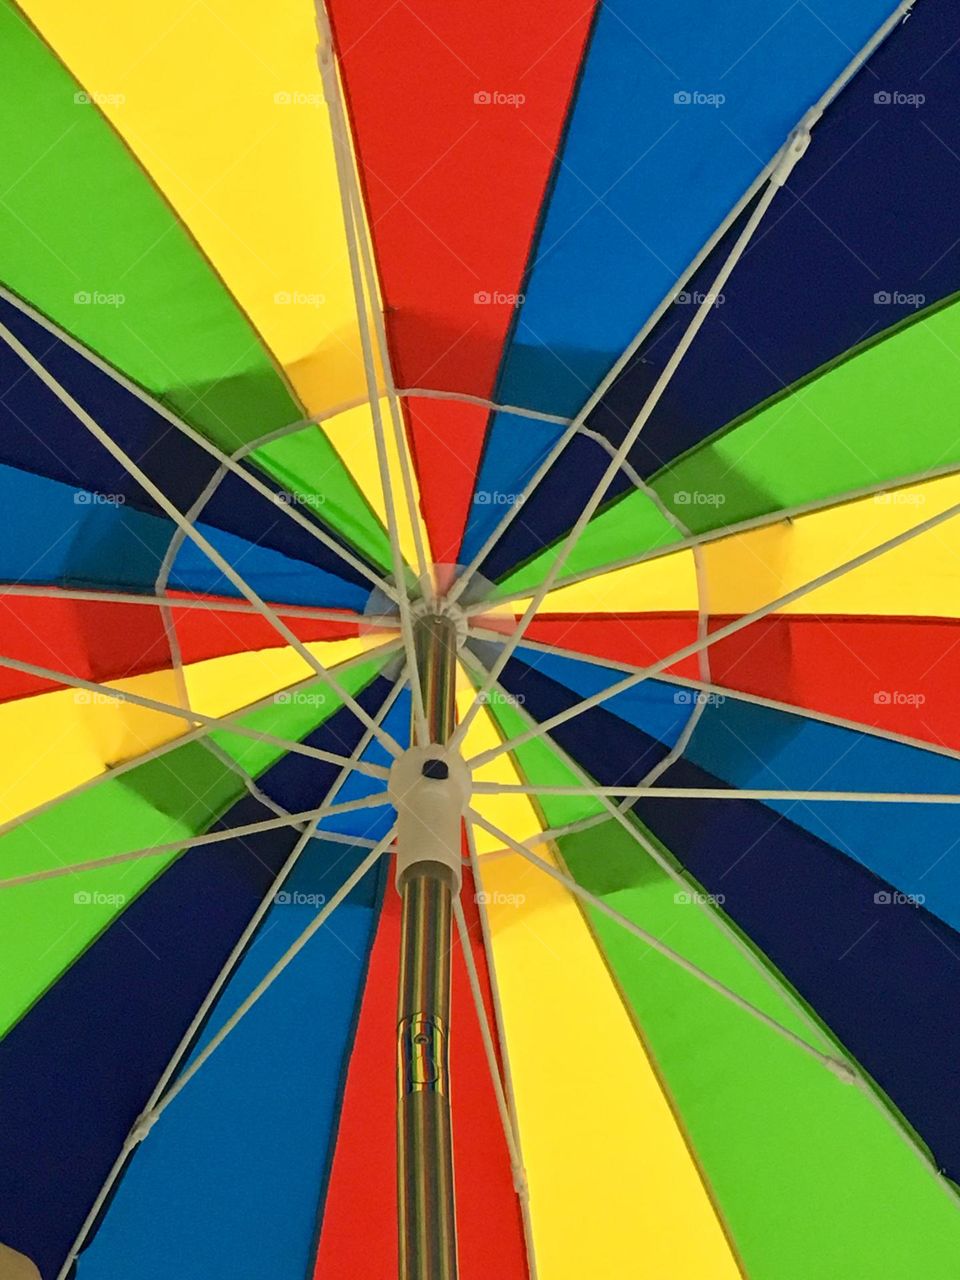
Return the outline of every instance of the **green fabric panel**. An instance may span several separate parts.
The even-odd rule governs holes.
[[[0,864],[6,877],[104,857],[116,852],[187,838],[205,830],[242,793],[242,782],[201,743],[192,743],[70,798],[0,837]],[[0,993],[0,1034],[5,1034],[56,978],[177,855],[172,851],[157,856],[0,890],[0,932],[4,979]]]
[[[953,301],[922,313],[776,397],[740,423],[718,433],[654,478],[653,487],[696,533],[837,495],[883,481],[893,481],[933,468],[960,461],[960,439],[955,428],[960,412],[960,304]],[[677,495],[703,494],[711,501],[677,502]]]
[[[302,418],[304,413],[253,328],[175,214],[95,105],[76,101],[80,86],[8,0],[0,0],[0,44],[6,73],[0,93],[0,160],[5,192],[0,208],[0,255],[4,284],[226,451]],[[256,450],[251,458],[283,487],[303,498],[301,509],[334,528],[379,565],[391,564],[387,534],[321,430],[314,427]],[[318,492],[325,496],[323,506],[310,500]]]
[[[954,1275],[953,1257],[960,1256],[960,1214],[937,1180],[923,1166],[882,1112],[861,1093],[840,1082],[819,1064],[591,907],[584,910],[709,1184],[750,1280],[833,1280],[850,1274],[850,1258],[857,1259],[857,1272],[874,1280],[946,1280]],[[835,1052],[830,1036],[816,1021],[812,1028],[786,993],[786,986],[755,950],[760,969],[711,919],[711,912],[693,902],[618,823],[611,821],[555,842],[569,873],[596,896],[825,1052]],[[551,745],[534,740],[512,753],[526,782],[569,783],[577,777]],[[540,796],[537,801],[549,826],[574,820],[566,797]],[[494,701],[490,708],[505,734],[521,732],[527,722],[508,704]],[[641,827],[668,862],[676,862],[668,851]]]
[[[646,494],[636,491],[620,502],[613,504],[590,522],[566,559],[561,576],[572,575],[652,549],[670,546],[681,540],[683,535]],[[501,580],[490,594],[490,599],[520,591],[534,591],[541,584],[557,557],[562,540]],[[621,514],[629,502],[629,515]]]
[[[302,415],[254,331],[185,230],[95,105],[76,101],[80,86],[8,0],[0,3],[0,36],[5,72],[0,98],[0,168],[4,175],[4,200],[0,207],[0,253],[5,283],[63,328],[228,450]],[[123,297],[119,306],[102,299]]]
[[[118,776],[107,775],[98,784],[71,796],[0,836],[0,874],[6,878],[110,856],[116,853],[202,834],[245,793],[244,781],[200,740],[177,747]],[[56,979],[179,854],[174,850],[163,854],[0,890],[0,1036],[4,1035]],[[288,701],[254,712],[240,720],[245,726],[300,741],[341,707],[341,699],[328,690],[322,701]],[[281,749],[217,730],[216,741],[253,776],[258,776],[284,753]],[[377,659],[348,668],[337,676],[344,687],[355,694],[377,674],[385,659]],[[309,693],[324,683],[320,680],[302,692]],[[245,753],[238,745],[244,741],[250,745]]]
[[[300,498],[299,508],[304,514],[315,517],[339,533],[355,548],[390,575],[392,571],[392,554],[388,535],[381,522],[357,487],[353,478],[320,426],[311,425],[252,451],[251,459],[269,473],[282,487]],[[372,434],[369,448],[374,449]]]
[[[934,467],[960,462],[960,440],[955,425],[960,413],[960,302],[951,300],[924,311],[814,373],[703,442],[656,475],[650,483],[662,500],[693,533],[707,532],[886,481],[894,482]],[[604,509],[591,522],[568,559],[564,575],[585,572],[674,543],[680,536],[663,537],[651,523],[651,503],[645,494],[634,492]],[[556,545],[502,582],[494,595],[534,588],[556,557]]]
[[[955,1275],[960,1248],[960,1214],[937,1177],[923,1166],[882,1112],[863,1093],[839,1081],[818,1063],[646,946],[591,907],[586,913],[703,1168],[751,1280],[805,1280],[848,1276],[854,1258],[856,1273],[877,1280],[947,1280]],[[789,1000],[767,983],[739,949],[712,924],[706,910],[678,896],[677,887],[620,827],[612,823],[558,841],[562,858],[574,878],[620,912],[818,1046],[829,1047],[825,1036],[802,1025]]]

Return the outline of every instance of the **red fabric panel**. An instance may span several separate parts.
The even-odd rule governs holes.
[[[346,1086],[319,1242],[314,1280],[387,1280],[397,1274],[397,1242],[395,1057],[400,905],[390,877],[373,950]],[[450,1048],[460,1280],[528,1280],[521,1216],[513,1186],[508,1157],[459,944],[454,944]],[[462,899],[489,1008],[488,980],[472,883],[465,873]]]
[[[3,656],[56,669],[84,679],[102,681],[140,674],[170,664],[169,649],[159,610],[142,606],[36,596],[0,595],[0,632]],[[0,666],[0,702],[64,687],[31,675]]]
[[[414,463],[420,485],[422,514],[427,528],[434,564],[442,566],[453,565],[458,552],[471,502],[488,418],[487,411],[479,407],[453,402],[410,398],[407,402],[407,426]]]
[[[611,615],[538,615],[525,633],[530,639],[541,643],[636,666],[648,665],[694,641],[697,634],[697,615],[689,612]],[[671,669],[669,673],[698,679],[698,658],[692,657]],[[493,620],[476,618],[475,625],[497,627]]]
[[[331,15],[378,265],[397,386],[439,388],[489,396],[514,308],[510,299],[520,292],[527,256],[594,8],[583,0],[559,0],[543,5],[522,5],[509,0],[474,0],[469,4],[451,4],[446,0],[332,0]]]
[[[225,654],[285,646],[286,640],[265,618],[253,612],[206,610],[174,607],[173,614],[184,663],[190,663]],[[350,615],[345,615],[343,622],[307,618],[283,614],[281,604],[274,607],[296,636],[303,642],[337,639],[357,635],[359,623]]]
[[[960,620],[866,616],[773,615],[711,646],[708,651],[712,684],[960,750],[960,738],[955,711],[956,690],[960,685]],[[538,617],[527,631],[531,640],[642,667],[691,642],[696,637],[697,615],[689,614],[584,617]],[[670,674],[699,679],[696,655],[670,669]],[[714,632],[733,620],[734,615],[713,615],[709,629]],[[494,620],[477,618],[476,625],[495,627]]]
[[[955,694],[960,683],[960,622],[954,619],[794,615],[781,615],[762,620],[710,648],[713,683],[954,748],[960,749]],[[715,631],[731,619],[717,616],[710,621]]]
[[[451,4],[446,0],[331,0],[331,15],[380,280],[395,384],[491,397],[516,298],[521,294],[527,259],[593,13],[590,0],[556,0],[536,7],[503,0]],[[404,406],[434,559],[441,564],[454,560],[474,483],[487,417],[485,410],[469,405],[424,400]]]
[[[159,607],[94,600],[78,600],[51,596],[0,595],[0,651],[5,656],[51,668],[88,680],[107,682],[142,674],[171,666],[170,652]],[[185,664],[238,652],[277,647],[287,641],[260,615],[212,609],[177,608],[174,603],[172,611]],[[305,642],[357,635],[358,623],[352,619],[335,622],[287,616],[288,626]],[[0,666],[0,702],[65,687],[57,683]]]

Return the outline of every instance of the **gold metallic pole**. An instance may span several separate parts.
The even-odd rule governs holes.
[[[399,1273],[401,1280],[455,1280],[458,1276],[449,1079],[448,1040],[450,1001],[452,894],[459,891],[459,879],[444,862],[426,858],[411,861],[412,850],[406,850],[405,865],[397,880],[402,900],[397,1062],[398,1090],[397,1123],[399,1231]],[[445,743],[455,729],[456,626],[445,617],[428,616],[415,623],[415,646],[431,743]],[[426,758],[418,767],[422,778],[443,785],[449,775],[443,760]]]

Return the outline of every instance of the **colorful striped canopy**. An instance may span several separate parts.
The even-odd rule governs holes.
[[[0,824],[0,1274],[56,1280],[380,1280],[397,1275],[395,1068],[400,901],[393,884],[388,768],[414,732],[423,691],[412,651],[415,620],[438,611],[458,626],[458,746],[474,773],[464,832],[463,928],[454,941],[450,1052],[460,1280],[954,1280],[960,1272],[960,338],[960,8],[949,0],[579,0],[327,0],[95,0],[0,0]]]

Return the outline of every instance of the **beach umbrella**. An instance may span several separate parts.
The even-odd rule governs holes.
[[[960,115],[960,11],[946,0],[771,0],[449,5],[430,0],[168,0],[155,4],[0,1],[0,742],[0,1276],[87,1280],[613,1278],[949,1280],[960,1259],[960,809],[960,542]]]

